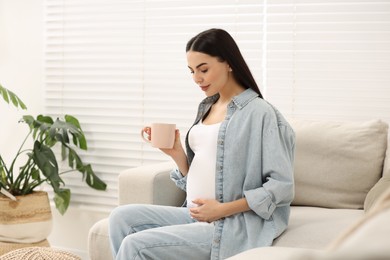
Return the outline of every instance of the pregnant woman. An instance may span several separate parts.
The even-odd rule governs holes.
[[[177,129],[173,149],[160,149],[175,161],[177,167],[170,175],[176,185],[187,192],[187,199],[184,207],[175,207],[151,205],[126,205],[115,208],[110,217],[110,240],[114,258],[119,260],[140,259],[160,259],[164,260],[183,259],[224,259],[249,249],[262,246],[269,246],[287,227],[294,187],[293,178],[293,168],[295,137],[293,130],[276,108],[264,100],[256,83],[234,40],[229,33],[220,29],[211,29],[200,33],[191,39],[186,45],[187,64],[195,82],[207,97],[200,103],[195,121],[186,136],[185,147],[181,144],[179,131]],[[143,131],[150,136],[151,128],[146,126]]]

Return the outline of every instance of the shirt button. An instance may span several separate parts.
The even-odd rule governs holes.
[[[224,143],[224,141],[223,140],[219,140],[218,144],[219,143],[221,145],[225,144]]]

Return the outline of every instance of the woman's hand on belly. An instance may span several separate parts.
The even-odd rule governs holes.
[[[249,211],[250,209],[248,204],[246,198],[242,198],[237,200],[229,202],[222,203],[214,199],[198,199],[191,201],[198,206],[190,208],[190,213],[191,217],[201,222],[212,222],[220,219],[226,217],[239,213]]]
[[[208,222],[210,223],[219,219],[223,217],[223,209],[222,205],[224,205],[218,201],[214,199],[196,199],[192,201],[192,202],[198,206],[196,206],[192,208],[190,208],[190,213],[191,217],[201,222]]]

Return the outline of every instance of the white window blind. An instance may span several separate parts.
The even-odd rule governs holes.
[[[88,152],[83,154],[83,159],[92,164],[95,171],[108,185],[107,192],[100,192],[85,188],[85,184],[80,181],[80,174],[74,173],[65,177],[67,185],[72,189],[72,204],[96,209],[109,210],[117,204],[117,177],[119,172],[127,168],[169,160],[167,156],[142,141],[140,137],[140,128],[154,122],[176,123],[182,134],[182,139],[194,119],[198,103],[205,96],[193,82],[187,66],[185,54],[185,44],[193,36],[203,30],[213,27],[223,28],[229,31],[237,41],[256,78],[260,81],[262,74],[262,43],[263,1],[241,1],[231,0],[205,1],[114,0],[47,0],[45,14],[46,39],[45,56],[45,92],[46,112],[55,116],[70,114],[76,116],[80,121],[87,137],[89,148]]]
[[[266,27],[267,37],[267,63],[266,72],[267,98],[289,116],[294,117],[317,119],[327,118],[337,120],[367,120],[380,118],[390,123],[390,1],[335,0],[267,0],[267,23]]]
[[[45,99],[47,112],[54,115],[71,114],[79,118],[86,133],[90,149],[83,157],[108,184],[108,192],[98,192],[85,188],[77,173],[66,178],[73,191],[72,204],[109,210],[117,203],[117,174],[126,168],[168,160],[167,156],[142,141],[140,137],[141,126],[155,122],[176,123],[182,134],[182,139],[193,121],[198,103],[203,98],[203,94],[192,81],[185,58],[185,44],[192,36],[205,29],[216,27],[228,30],[237,41],[265,97],[288,117],[343,120],[366,120],[380,118],[390,123],[390,2],[374,0],[242,0],[193,1],[171,0],[164,1],[154,0],[46,0],[46,76]]]

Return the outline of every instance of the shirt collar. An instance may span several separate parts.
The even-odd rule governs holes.
[[[233,103],[240,109],[241,109],[247,105],[250,101],[259,96],[255,91],[249,88],[247,89],[238,95],[232,98],[232,103]],[[202,103],[205,104],[212,104],[216,102],[219,98],[219,94],[215,94],[215,95],[205,98]]]
[[[232,98],[232,102],[240,109],[241,109],[247,105],[250,101],[258,97],[260,95],[253,90],[249,88],[243,92],[236,96]]]

